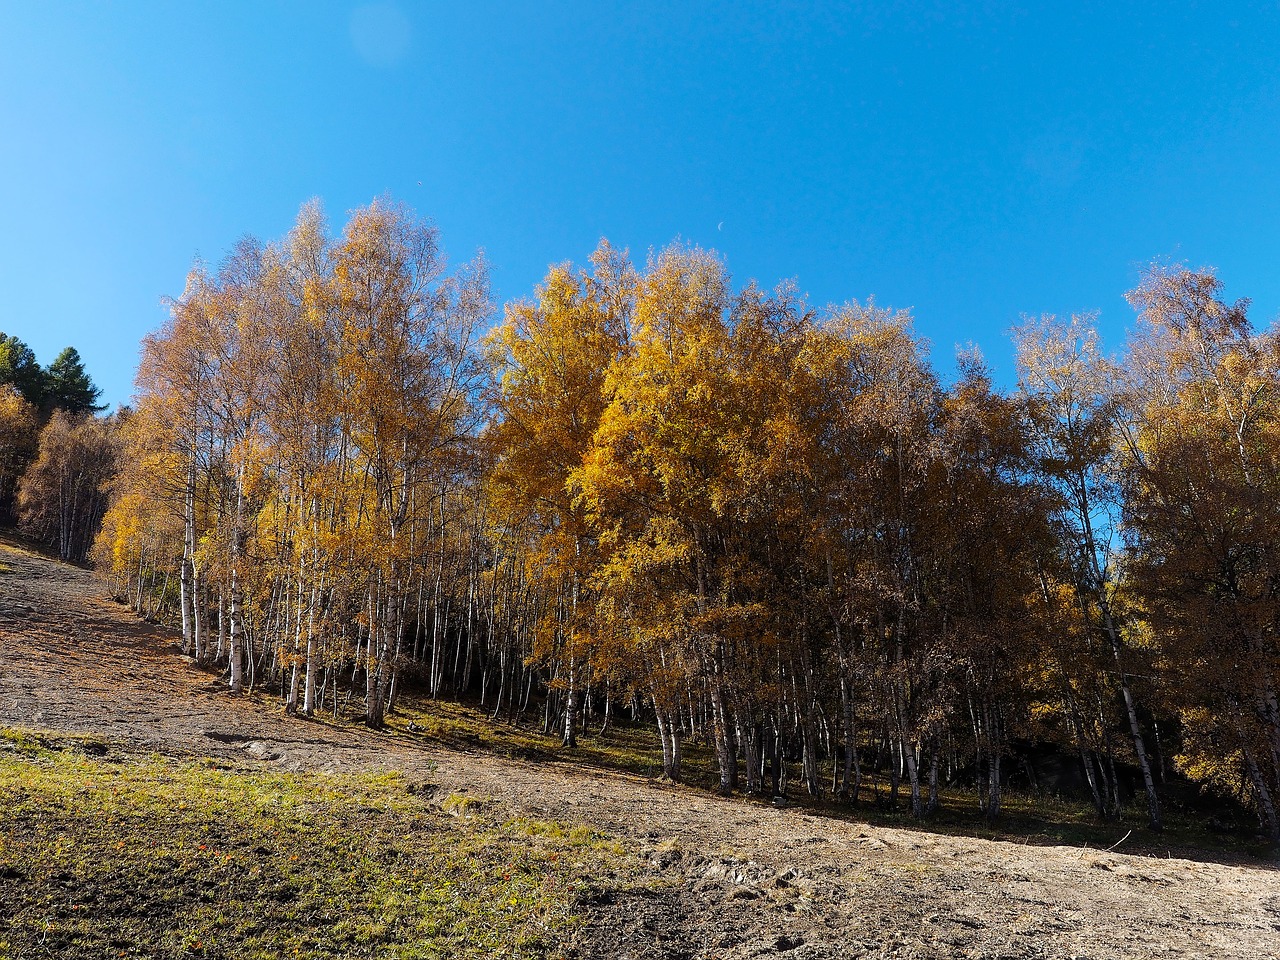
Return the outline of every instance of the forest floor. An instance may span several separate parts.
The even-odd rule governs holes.
[[[1242,853],[1142,849],[1142,855],[1077,846],[1029,844],[870,823],[801,806],[777,807],[661,783],[639,774],[550,758],[525,760],[409,732],[375,733],[347,724],[289,718],[269,698],[229,696],[220,680],[179,656],[173,633],[141,621],[112,601],[92,574],[0,542],[0,729],[0,760],[0,956],[94,956],[93,933],[75,903],[85,870],[119,870],[131,844],[148,833],[138,811],[153,810],[179,899],[164,909],[181,915],[183,890],[230,905],[262,895],[274,904],[313,896],[330,907],[291,912],[291,923],[313,926],[298,955],[356,955],[362,947],[323,954],[324,937],[343,933],[332,906],[357,896],[349,890],[315,892],[297,879],[240,883],[336,841],[332,833],[307,840],[317,818],[337,818],[351,870],[362,843],[384,844],[376,877],[352,874],[361,897],[389,878],[409,890],[416,877],[431,874],[438,886],[367,909],[400,912],[402,946],[424,932],[404,919],[404,910],[456,912],[468,919],[431,950],[379,950],[379,956],[451,955],[465,941],[480,955],[490,951],[586,958],[905,957],[1280,958],[1280,870]],[[112,955],[259,955],[242,947],[264,931],[222,911],[223,948],[176,936],[140,952],[128,931],[147,934],[146,912],[113,919]],[[236,790],[298,812],[261,839],[261,816],[236,813]],[[509,895],[508,915],[540,932],[517,941],[484,939],[508,919],[467,909]],[[212,821],[228,864],[206,875],[182,859],[215,843],[194,844]],[[485,873],[474,865],[487,857],[524,865]],[[98,807],[115,832],[99,835],[86,818]],[[127,895],[98,875],[99,900]],[[71,856],[79,835],[80,859],[55,868],[38,860]],[[444,900],[439,890],[455,879],[468,894]],[[537,888],[509,889],[523,876],[540,878]],[[95,786],[123,776],[109,796]],[[279,837],[297,836],[295,853]]]

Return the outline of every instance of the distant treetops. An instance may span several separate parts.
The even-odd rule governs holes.
[[[82,359],[74,347],[67,346],[46,369],[41,367],[30,347],[16,336],[0,333],[0,384],[12,387],[27,401],[46,415],[57,409],[73,416],[102,411],[106,407],[96,404],[102,391],[95,386],[85,369]]]

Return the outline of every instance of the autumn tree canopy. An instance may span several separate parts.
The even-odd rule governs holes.
[[[556,264],[534,291],[494,316],[482,261],[449,268],[436,229],[390,201],[375,201],[332,234],[318,205],[304,207],[292,232],[278,243],[243,242],[217,270],[197,264],[166,325],[144,341],[136,408],[119,426],[121,468],[93,555],[120,595],[144,613],[173,619],[191,656],[224,667],[230,687],[276,687],[288,709],[310,714],[357,694],[368,724],[381,727],[403,690],[477,699],[499,717],[534,714],[569,747],[589,721],[607,727],[621,711],[655,729],[664,775],[679,780],[689,743],[707,744],[721,790],[831,792],[854,803],[867,786],[927,817],[946,783],[965,782],[992,819],[1029,743],[1072,759],[1101,817],[1120,816],[1132,792],[1159,828],[1162,785],[1175,769],[1219,790],[1242,790],[1274,836],[1280,770],[1275,543],[1280,499],[1280,337],[1251,327],[1243,304],[1224,304],[1212,273],[1154,268],[1130,296],[1139,313],[1137,334],[1122,359],[1105,356],[1090,317],[1030,319],[1014,332],[1020,366],[1016,389],[1000,390],[976,351],[961,355],[955,375],[935,371],[908,314],[861,302],[818,309],[788,285],[736,287],[717,254],[677,243],[639,265],[603,240],[585,268]],[[20,397],[8,396],[4,417],[23,423]]]

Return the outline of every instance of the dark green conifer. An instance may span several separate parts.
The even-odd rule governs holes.
[[[45,373],[44,400],[46,407],[52,409],[61,409],[72,415],[102,411],[105,407],[95,404],[102,392],[93,383],[84,368],[83,362],[75,347],[67,347],[56,358]]]
[[[44,402],[45,374],[36,360],[34,353],[27,344],[15,336],[0,333],[0,384],[9,384],[16,388],[28,402],[39,406]]]

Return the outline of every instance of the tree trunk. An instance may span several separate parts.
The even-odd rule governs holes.
[[[203,587],[198,571],[193,562],[191,566],[192,582],[192,595],[191,600],[192,624],[193,656],[197,662],[203,662],[207,656],[205,637],[205,614],[202,601]]]
[[[670,714],[659,703],[656,695],[653,699],[658,730],[663,756],[663,776],[673,782],[681,782],[681,732],[678,721],[674,721]]]
[[[724,693],[719,675],[712,674],[710,687],[712,731],[719,771],[720,791],[727,794],[736,787],[737,774],[736,751],[733,747],[726,710]]]
[[[321,587],[313,587],[310,599],[308,614],[306,652],[306,670],[305,674],[303,712],[305,716],[312,717],[316,707],[317,665],[316,646],[314,630],[315,611]]]
[[[750,796],[761,793],[761,767],[759,727],[755,722],[753,710],[745,706],[740,713],[739,721],[740,725],[739,740],[742,742],[746,775],[746,791]]]
[[[228,642],[230,675],[229,684],[232,693],[240,693],[243,687],[242,662],[243,626],[240,604],[241,600],[237,568],[233,565],[230,574],[228,620]]]
[[[567,748],[573,748],[577,747],[576,732],[576,727],[579,693],[577,685],[577,667],[575,658],[570,656],[568,666],[568,674],[564,713],[563,717],[564,725],[562,740],[562,745]]]
[[[184,653],[194,652],[194,656],[199,659],[198,645],[195,639],[194,589],[195,519],[194,507],[195,493],[195,470],[193,462],[188,471],[184,491],[183,555],[180,570],[180,597],[182,624],[183,648]]]
[[[1238,737],[1246,763],[1246,767],[1258,801],[1264,828],[1274,843],[1280,843],[1280,814],[1278,814],[1274,799],[1253,753],[1249,746],[1243,730],[1237,720],[1236,727]]]
[[[1160,832],[1163,828],[1158,795],[1137,715],[1135,702],[1130,688],[1129,677],[1122,662],[1121,647],[1118,631],[1106,602],[1102,600],[1099,605],[1102,613],[1104,625],[1109,636],[1114,657],[1120,672],[1122,694],[1135,752],[1144,783],[1147,799],[1150,829]]]

